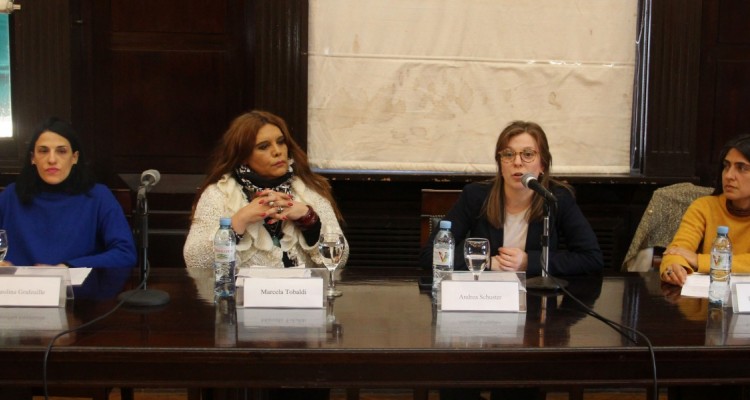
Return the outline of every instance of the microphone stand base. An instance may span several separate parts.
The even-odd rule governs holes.
[[[129,290],[122,293],[118,296],[118,301],[124,301],[125,305],[137,307],[144,307],[159,306],[167,304],[170,300],[169,294],[161,290],[149,289],[135,289],[133,290]]]
[[[554,278],[547,276],[538,276],[526,280],[526,288],[534,290],[558,290],[568,285],[568,282],[562,279],[558,278]]]

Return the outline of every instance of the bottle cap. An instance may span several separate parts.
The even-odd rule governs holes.
[[[448,220],[441,220],[439,224],[439,228],[442,229],[450,229],[452,225],[452,222]]]
[[[717,230],[718,234],[722,234],[724,235],[728,234],[729,228],[726,226],[718,226]]]
[[[220,217],[220,226],[227,226],[227,227],[231,225],[231,218],[226,217],[222,217],[221,219]]]

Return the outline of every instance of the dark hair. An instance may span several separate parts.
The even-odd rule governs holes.
[[[38,193],[51,190],[65,192],[71,194],[79,194],[88,192],[96,183],[94,175],[88,167],[86,157],[75,129],[68,123],[56,117],[50,117],[44,121],[35,129],[27,147],[26,155],[19,175],[16,182],[16,192],[19,199],[23,204],[29,204]],[[49,185],[41,179],[36,168],[32,163],[36,143],[43,132],[53,132],[65,138],[70,142],[72,152],[78,152],[78,163],[74,164],[68,177],[62,182],[56,185]]]
[[[745,159],[750,160],[750,134],[744,134],[728,140],[721,149],[721,153],[719,153],[719,166],[716,172],[716,181],[714,184],[714,195],[719,195],[724,193],[724,186],[721,179],[724,172],[724,160],[729,152],[729,150],[735,149],[740,152]]]
[[[550,152],[547,137],[541,126],[534,122],[517,120],[510,123],[499,135],[495,149],[495,159],[498,169],[495,178],[491,181],[492,187],[484,205],[485,215],[489,223],[496,228],[501,228],[505,221],[504,190],[504,180],[502,174],[502,162],[499,152],[505,149],[512,138],[521,134],[526,133],[532,136],[539,148],[539,155],[544,172],[538,179],[545,188],[549,188],[551,181],[572,191],[569,185],[551,178],[549,173],[552,163],[552,156]],[[535,195],[532,201],[529,217],[529,222],[542,217],[544,201],[541,196]]]
[[[331,192],[331,186],[324,177],[313,172],[310,167],[307,156],[300,146],[295,142],[284,120],[280,117],[269,112],[254,110],[242,114],[234,119],[213,152],[206,178],[196,194],[191,219],[200,196],[209,185],[215,183],[226,173],[230,173],[250,158],[256,143],[257,134],[263,126],[268,124],[276,126],[282,133],[288,147],[288,156],[294,160],[294,173],[306,185],[325,198],[330,202],[338,219],[342,218]]]

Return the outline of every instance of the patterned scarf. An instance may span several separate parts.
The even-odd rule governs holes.
[[[252,201],[256,194],[268,189],[290,195],[292,194],[291,183],[294,177],[293,164],[293,160],[289,158],[289,165],[288,172],[281,177],[269,179],[261,177],[253,171],[246,165],[241,165],[233,171],[233,176],[242,187],[242,190],[248,202]],[[264,227],[270,235],[275,246],[280,248],[280,240],[283,235],[282,226],[282,222],[278,221],[272,224],[267,223],[270,218],[266,218],[264,222]],[[285,251],[283,257],[283,263],[285,267],[296,266],[298,263],[296,259],[291,259]]]
[[[288,172],[281,177],[269,179],[259,176],[246,165],[241,165],[234,170],[233,175],[235,179],[239,182],[249,203],[255,196],[255,194],[269,189],[275,191],[291,195],[291,182],[294,176],[293,167],[292,169],[293,161],[291,158],[289,162]]]

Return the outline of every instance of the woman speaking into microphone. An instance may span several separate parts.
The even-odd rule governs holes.
[[[546,135],[542,128],[534,122],[513,121],[500,134],[495,147],[496,176],[488,181],[468,184],[463,190],[457,202],[443,219],[452,221],[452,232],[458,245],[467,237],[481,237],[489,239],[491,251],[491,271],[525,271],[528,276],[539,276],[542,272],[542,237],[545,201],[551,203],[549,242],[549,274],[556,276],[592,274],[600,272],[603,266],[603,257],[595,234],[577,204],[571,187],[565,183],[552,179],[549,175],[552,159]],[[432,266],[432,248],[434,233],[420,255],[420,264],[426,268]],[[456,250],[454,264],[456,270],[466,270],[462,252]],[[565,250],[560,249],[563,240]]]

